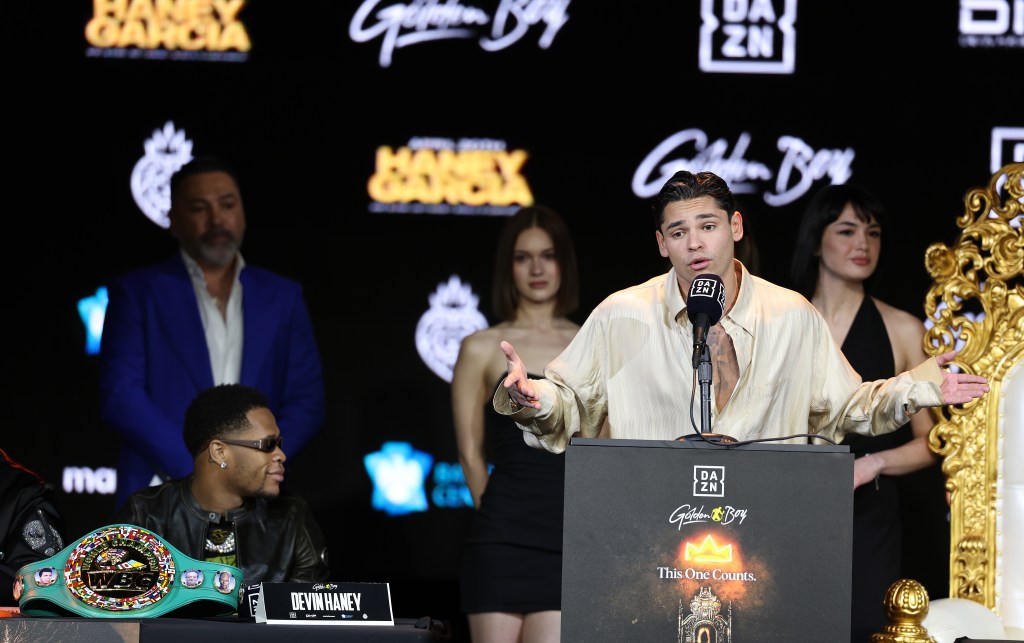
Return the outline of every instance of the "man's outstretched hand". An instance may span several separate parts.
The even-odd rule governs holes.
[[[942,378],[941,390],[945,404],[949,405],[967,403],[990,391],[985,377],[961,373],[953,373],[945,369],[941,370]],[[957,355],[957,351],[950,351],[936,357],[937,364],[941,367],[954,361]]]
[[[511,400],[520,406],[528,406],[536,409],[540,409],[539,395],[532,382],[528,378],[526,368],[512,345],[506,341],[501,341],[500,347],[506,357],[508,374],[503,383]]]

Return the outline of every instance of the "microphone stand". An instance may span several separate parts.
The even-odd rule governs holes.
[[[705,341],[700,347],[699,356],[697,367],[697,374],[700,391],[701,409],[701,425],[700,430],[701,434],[707,435],[711,433],[711,398],[712,365],[710,358],[710,351]]]
[[[686,434],[677,438],[676,441],[704,441],[716,443],[736,443],[736,439],[730,436],[711,432],[711,395],[712,367],[708,345],[705,340],[694,347],[693,364],[697,371],[698,382],[700,387],[701,411],[701,427],[699,435]]]

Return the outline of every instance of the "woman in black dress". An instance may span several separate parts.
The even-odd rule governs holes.
[[[499,347],[501,339],[513,342],[531,373],[542,374],[546,365],[562,352],[580,327],[566,317],[578,306],[578,271],[573,245],[564,221],[556,212],[542,206],[523,208],[506,222],[498,242],[493,287],[493,312],[502,323],[464,337],[452,377],[452,405],[460,462],[477,511],[464,549],[460,579],[461,610],[467,614],[473,641],[535,643],[560,640],[561,562],[564,456],[526,445],[523,432],[508,419],[494,412],[489,400],[505,373],[506,359]],[[488,457],[494,468],[488,472]]]
[[[922,320],[866,294],[865,284],[876,270],[881,249],[881,234],[884,212],[879,202],[863,188],[847,184],[826,186],[812,197],[801,222],[790,273],[796,287],[821,312],[848,361],[865,381],[891,377],[924,361],[923,339],[925,328]],[[923,469],[937,461],[927,447],[927,435],[935,421],[927,408],[913,415],[909,424],[892,433],[874,437],[849,434],[844,441],[854,454],[854,509],[852,621],[851,642],[866,642],[887,623],[883,609],[883,599],[890,584],[902,576],[902,512],[897,481],[893,478]]]

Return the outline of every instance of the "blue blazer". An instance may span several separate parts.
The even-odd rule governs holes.
[[[197,393],[214,386],[209,354],[195,293],[183,260],[179,253],[170,261],[130,272],[114,280],[108,288],[109,301],[105,315],[100,352],[100,411],[102,420],[122,437],[117,473],[117,506],[121,506],[129,494],[149,484],[155,473],[174,479],[191,473],[194,460],[185,447],[182,435],[185,411]],[[284,437],[286,455],[294,455],[309,441],[324,420],[324,392],[321,362],[309,316],[299,283],[248,264],[240,273],[243,295],[244,337],[240,382],[264,392]]]

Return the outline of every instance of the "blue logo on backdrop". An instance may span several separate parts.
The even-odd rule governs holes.
[[[426,511],[428,507],[424,484],[433,462],[433,458],[430,454],[414,449],[411,444],[404,442],[385,442],[380,450],[364,457],[364,464],[373,482],[372,507],[393,516],[416,512]]]
[[[414,449],[408,442],[385,442],[379,451],[365,456],[364,463],[374,485],[372,501],[373,508],[395,516],[427,511],[427,494],[424,484],[434,459],[431,454]],[[429,492],[430,503],[436,508],[473,508],[473,500],[460,464],[440,461],[433,465],[432,479],[433,485]],[[488,472],[493,471],[493,464],[487,464]]]
[[[451,508],[468,507],[473,507],[472,495],[465,481],[464,473],[460,464],[456,463],[439,462],[435,465],[433,477],[434,485],[430,495],[434,506]]]
[[[79,300],[77,306],[79,314],[85,326],[86,336],[86,354],[91,355],[99,354],[102,331],[108,299],[107,288],[102,286],[96,289],[96,294]]]

